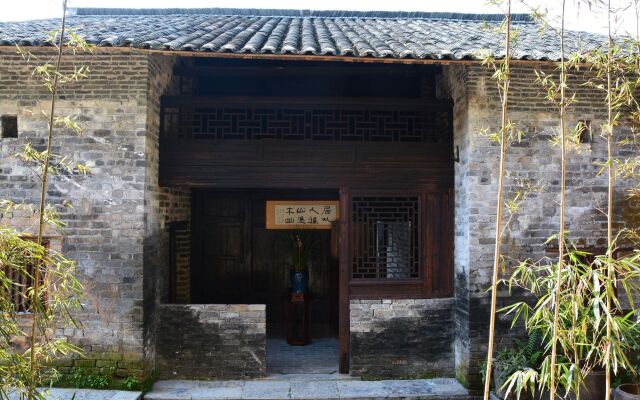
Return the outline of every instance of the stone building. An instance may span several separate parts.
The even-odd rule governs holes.
[[[499,26],[501,16],[428,13],[323,12],[294,10],[173,9],[169,10],[74,9],[67,24],[96,46],[91,54],[65,53],[64,66],[89,65],[90,78],[67,87],[59,96],[58,113],[75,115],[85,132],[80,136],[58,131],[54,147],[91,166],[91,177],[55,177],[47,194],[52,202],[70,201],[75,208],[63,214],[64,234],[51,232],[47,239],[77,262],[86,294],[81,328],[58,332],[86,349],[87,358],[70,361],[87,369],[116,366],[120,374],[155,371],[159,377],[216,378],[261,376],[287,366],[274,362],[292,322],[288,292],[291,255],[288,230],[268,229],[270,200],[291,204],[330,204],[339,211],[339,220],[308,232],[315,244],[311,264],[308,303],[312,345],[295,348],[305,370],[329,368],[364,376],[455,376],[472,388],[478,385],[480,363],[486,351],[488,296],[494,237],[498,148],[479,132],[500,127],[500,105],[492,72],[478,63],[482,50],[501,56],[501,39],[491,27]],[[505,251],[515,257],[543,257],[548,251],[543,242],[558,229],[559,151],[548,143],[558,125],[556,113],[534,81],[534,69],[552,70],[559,55],[553,31],[541,34],[527,15],[516,15],[513,22],[520,35],[514,54],[510,118],[528,135],[509,149],[507,189],[512,194],[522,179],[545,187],[526,201],[525,210],[515,215],[505,235]],[[42,146],[47,124],[40,111],[49,106],[48,94],[31,74],[32,67],[15,53],[16,44],[43,58],[54,56],[45,34],[58,26],[59,20],[0,23],[0,197],[20,202],[34,201],[38,188],[31,172],[12,156],[27,142]],[[569,112],[569,122],[589,121],[593,131],[569,163],[567,215],[572,238],[586,248],[602,247],[607,220],[597,209],[606,204],[606,181],[594,163],[606,156],[605,142],[595,134],[606,117],[599,94],[579,84],[585,77],[571,77],[578,99]],[[600,45],[601,37],[570,31],[567,40],[570,51]],[[616,194],[618,222],[639,214],[622,190]],[[30,215],[6,214],[1,221],[27,233],[33,227]],[[315,343],[323,346],[311,356]]]

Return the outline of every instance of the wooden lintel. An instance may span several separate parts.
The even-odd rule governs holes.
[[[294,75],[299,76],[348,76],[373,74],[380,75],[389,75],[418,76],[427,74],[431,74],[439,69],[437,65],[421,65],[417,64],[403,65],[380,65],[373,69],[368,67],[369,65],[354,64],[346,65],[335,65],[330,68],[315,63],[311,65],[307,64],[303,65],[296,63],[277,63],[268,67],[258,66],[240,66],[236,65],[228,66],[175,66],[173,75],[184,76],[215,77],[240,76],[290,76]]]

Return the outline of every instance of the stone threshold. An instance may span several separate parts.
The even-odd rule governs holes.
[[[46,400],[140,400],[142,397],[142,392],[136,391],[107,390],[91,389],[61,388],[50,388],[46,389],[42,388],[40,390]],[[16,392],[8,394],[10,399],[20,399]]]
[[[251,399],[255,400],[314,399],[328,400],[333,399],[427,399],[440,400],[469,399],[468,391],[456,380],[451,378],[444,378],[409,380],[394,380],[364,381],[340,374],[316,375],[281,375],[255,380],[209,381],[167,380],[155,382],[152,391],[144,395],[144,400],[215,400],[226,399],[230,400]]]

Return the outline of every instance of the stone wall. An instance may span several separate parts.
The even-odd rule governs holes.
[[[48,193],[48,202],[59,205],[68,201],[74,209],[62,209],[61,217],[66,226],[63,233],[48,231],[47,236],[62,241],[62,252],[78,263],[78,277],[85,287],[84,309],[76,316],[83,326],[58,331],[59,335],[67,337],[85,350],[87,359],[70,360],[70,365],[81,367],[88,373],[99,372],[115,366],[119,376],[140,375],[144,369],[144,322],[143,297],[145,246],[153,236],[154,220],[151,216],[158,207],[145,193],[155,180],[151,165],[158,164],[149,141],[158,142],[150,133],[157,132],[157,122],[147,114],[164,85],[151,82],[149,76],[157,72],[149,55],[131,51],[110,52],[95,48],[92,55],[65,55],[63,67],[68,70],[75,65],[89,65],[89,78],[61,89],[57,104],[57,115],[74,115],[84,132],[80,136],[64,131],[56,130],[53,151],[86,163],[93,170],[90,176],[58,175],[51,180]],[[33,67],[16,55],[13,48],[0,49],[0,115],[18,115],[18,139],[0,139],[0,198],[21,202],[36,202],[38,191],[37,179],[26,166],[13,157],[28,141],[41,150],[47,130],[47,119],[41,112],[49,109],[48,93],[31,73]],[[25,233],[34,233],[34,217],[13,213],[1,215],[3,224],[8,224]],[[47,60],[54,52],[38,50],[39,60]]]
[[[145,205],[143,211],[145,225],[143,289],[145,360],[150,370],[154,366],[156,307],[161,303],[166,291],[166,285],[169,267],[168,242],[163,215],[170,214],[161,210],[160,198],[162,189],[158,185],[159,175],[160,118],[160,101],[162,94],[172,94],[174,57],[150,56],[148,64],[148,95],[146,99],[146,117],[144,177],[145,187],[144,195]]]
[[[490,286],[494,244],[499,146],[480,134],[482,129],[499,130],[501,107],[495,83],[490,77],[491,73],[480,66],[446,66],[444,74],[449,95],[454,101],[454,145],[460,148],[460,162],[455,164],[456,214],[455,258],[456,333],[455,360],[457,376],[472,388],[480,386],[479,367],[486,354],[489,308],[489,299],[486,289]],[[516,66],[512,72],[509,118],[527,135],[522,142],[512,144],[507,151],[506,167],[508,174],[505,185],[507,198],[513,197],[521,181],[539,185],[542,189],[528,197],[520,212],[513,216],[504,236],[503,253],[511,260],[536,259],[554,255],[544,241],[559,228],[560,148],[549,143],[559,126],[556,109],[545,100],[545,92],[535,82],[533,67]],[[602,96],[581,84],[586,78],[578,74],[569,81],[570,91],[576,90],[576,102],[568,111],[568,126],[573,127],[580,120],[591,120],[594,140],[571,149],[567,180],[567,220],[572,240],[579,246],[589,248],[605,248],[606,219],[598,209],[606,207],[606,175],[597,176],[599,168],[595,163],[606,158],[606,142],[598,135],[606,117]],[[628,200],[625,191],[626,182],[620,182],[615,197],[617,226],[630,223],[628,217],[639,205]],[[499,319],[498,336],[504,338],[508,330],[508,318]],[[505,291],[499,291],[499,302],[504,305],[516,301]],[[619,155],[632,154],[633,149],[623,149]],[[620,136],[628,133],[622,127],[615,133]],[[509,274],[509,267],[502,277]]]
[[[454,369],[453,355],[454,331],[453,311],[454,299],[350,300],[350,373],[354,375],[390,377],[417,377],[452,376]]]
[[[266,305],[243,305],[239,304],[225,305],[191,305],[163,304],[158,307],[157,357],[156,361],[158,378],[212,379],[216,378],[233,379],[252,378],[264,376],[266,372]]]

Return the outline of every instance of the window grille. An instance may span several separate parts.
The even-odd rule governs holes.
[[[352,197],[352,224],[351,228],[352,260],[352,279],[411,279],[420,277],[420,205],[419,197],[393,197]]]
[[[7,288],[8,298],[13,305],[16,312],[21,313],[26,313],[31,312],[30,291],[35,287],[35,282],[36,262],[28,264],[24,270],[17,270],[10,266],[5,266],[4,269],[5,276],[14,284]],[[40,286],[44,285],[44,274],[41,273],[39,277]],[[45,251],[48,247],[48,243],[44,243]]]

